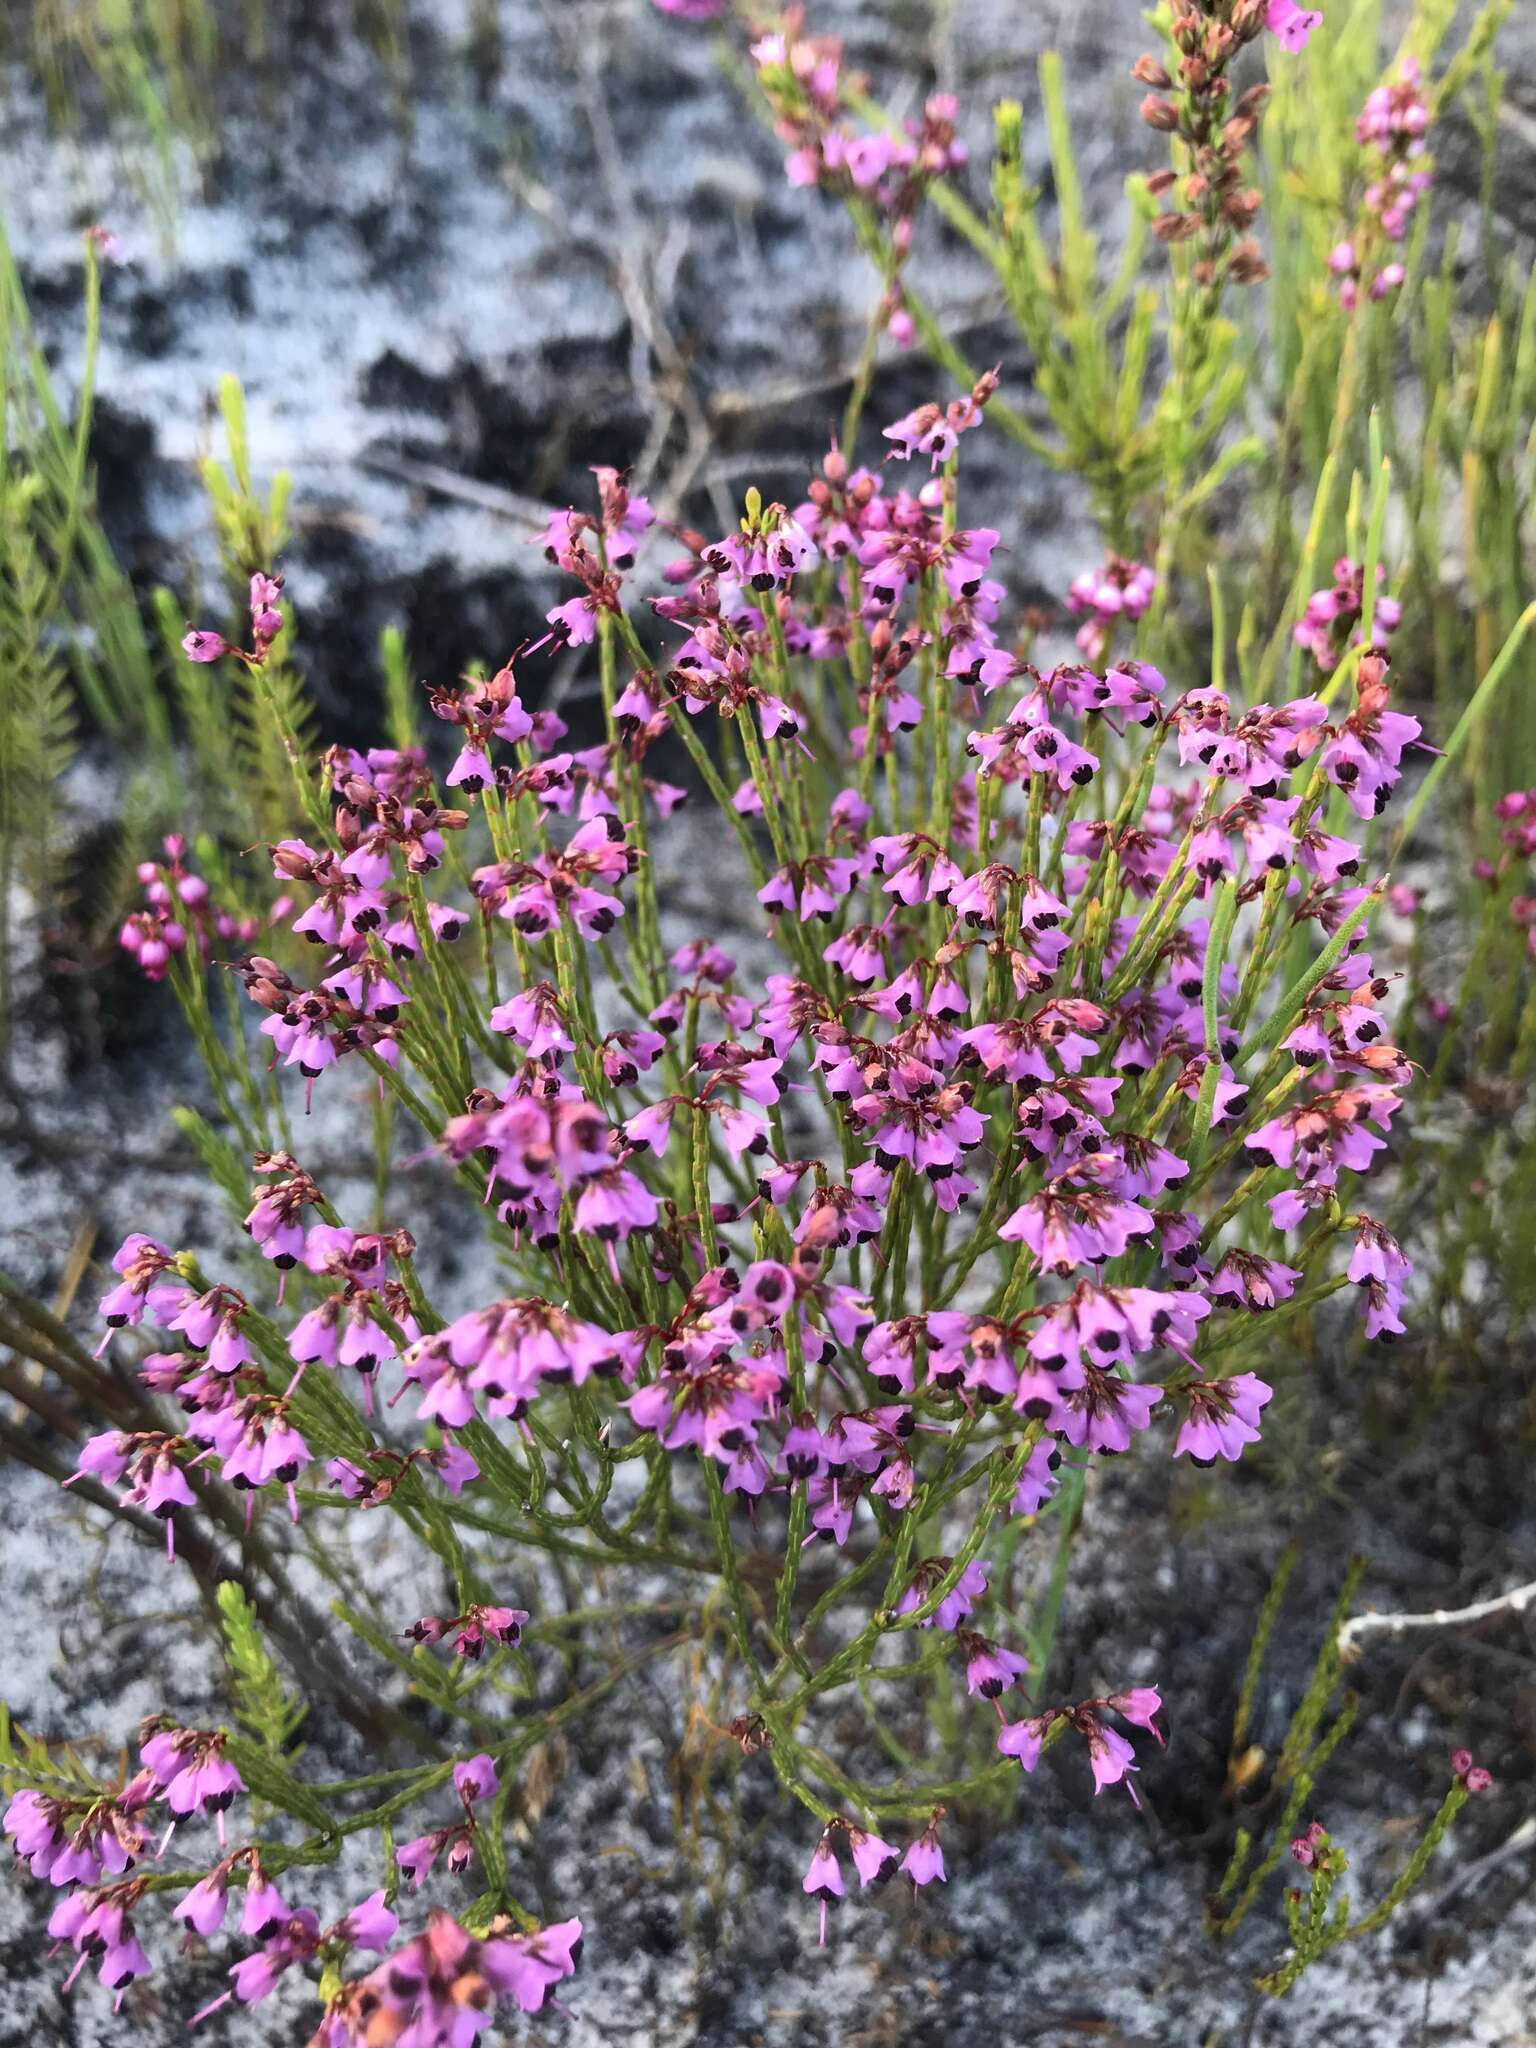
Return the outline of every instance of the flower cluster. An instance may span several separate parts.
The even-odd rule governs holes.
[[[1162,1710],[1161,1696],[1155,1687],[1139,1687],[1077,1703],[1074,1707],[1053,1708],[1010,1725],[1005,1720],[998,1736],[998,1751],[1017,1760],[1024,1771],[1033,1773],[1047,1744],[1069,1728],[1086,1740],[1095,1795],[1107,1786],[1123,1783],[1134,1804],[1141,1805],[1131,1775],[1138,1770],[1132,1743],[1104,1719],[1106,1709],[1153,1734],[1160,1745],[1164,1739],[1157,1720]]]
[[[48,1922],[49,1935],[77,1952],[69,1982],[91,1961],[118,2005],[131,1982],[151,1972],[152,1965],[135,1932],[131,1913],[146,1889],[143,1878],[127,1875],[153,1845],[152,1830],[164,1826],[153,1855],[161,1857],[180,1822],[199,1818],[213,1821],[220,1850],[225,1848],[226,1815],[245,1784],[225,1754],[226,1738],[221,1732],[189,1730],[154,1716],[140,1728],[140,1769],[126,1783],[109,1790],[39,1792],[24,1788],[10,1800],[2,1826],[33,1877],[49,1884],[60,1895]],[[247,1916],[262,1900],[259,1865],[253,1866]],[[201,1903],[180,1916],[202,1922]],[[222,1873],[241,1859],[238,1855],[215,1866]],[[198,1888],[208,1896],[215,1886],[211,1877]]]
[[[1302,618],[1293,626],[1293,641],[1310,653],[1320,675],[1332,674],[1349,645],[1363,645],[1364,567],[1346,555],[1334,561],[1332,585],[1311,594]],[[1376,568],[1378,590],[1373,607],[1371,646],[1384,653],[1401,618],[1400,602],[1380,591],[1386,580],[1385,568],[1379,563]]]
[[[582,1924],[576,1919],[524,1932],[502,1917],[485,1939],[471,1935],[449,1914],[439,1909],[430,1913],[426,1931],[390,1954],[366,1976],[346,1983],[331,2000],[308,2048],[374,2048],[382,2042],[410,2044],[410,2048],[466,2048],[492,2020],[503,2001],[527,2013],[541,2012],[554,1986],[573,1975],[582,1953]]]
[[[1099,570],[1084,572],[1072,581],[1066,601],[1069,612],[1084,619],[1076,635],[1077,644],[1089,664],[1102,663],[1121,619],[1135,624],[1150,605],[1156,589],[1156,576],[1150,565],[1111,555]]]
[[[1486,1768],[1476,1764],[1470,1751],[1462,1748],[1452,1752],[1450,1759],[1452,1771],[1468,1793],[1477,1795],[1487,1791],[1493,1787],[1494,1782],[1491,1772]]]
[[[76,1952],[65,1988],[91,1963],[119,2006],[130,1985],[154,1967],[136,1932],[133,1915],[156,1881],[141,1859],[161,1860],[179,1821],[212,1819],[221,1854],[175,1904],[172,1919],[206,1942],[226,1925],[236,1882],[241,1888],[238,1932],[257,1947],[230,1968],[230,1989],[202,2009],[197,2021],[232,2003],[248,2006],[266,1999],[291,1967],[316,1961],[334,1974],[354,1950],[389,1951],[400,1924],[382,1889],[324,1929],[312,1909],[291,1909],[270,1876],[259,1843],[227,1849],[226,1816],[245,1784],[225,1754],[225,1734],[187,1729],[153,1716],[139,1730],[140,1769],[125,1783],[109,1790],[20,1791],[10,1800],[2,1826],[31,1875],[58,1892],[48,1923],[49,1937]],[[530,2012],[540,2011],[551,1988],[574,1972],[582,1946],[580,1921],[515,1930],[500,1916],[484,1940],[469,1936],[448,1914],[433,1910],[425,1932],[334,1995],[313,2041],[323,2048],[367,2048],[384,2039],[459,2048],[487,2022],[497,1997]],[[466,1822],[399,1851],[399,1866],[419,1884],[444,1841],[454,1841],[449,1867],[464,1869],[475,1830],[475,1804],[497,1792],[497,1774],[489,1755],[455,1767]],[[477,1610],[480,1620],[502,1613],[498,1641],[515,1641],[516,1621],[507,1610]],[[169,1815],[157,1845],[152,1831]]]
[[[283,577],[258,571],[249,578],[248,601],[251,643],[247,650],[214,630],[189,627],[182,641],[182,651],[193,662],[207,665],[229,656],[252,668],[264,666],[284,624],[282,612]]]
[[[443,1151],[475,1173],[514,1238],[558,1256],[563,1222],[603,1246],[615,1284],[629,1240],[647,1240],[648,1285],[680,1290],[663,1317],[617,1328],[524,1295],[426,1331],[388,1267],[392,1243],[294,1219],[314,1188],[289,1169],[248,1219],[259,1240],[335,1286],[288,1334],[293,1380],[280,1394],[248,1381],[247,1303],[234,1289],[165,1285],[169,1251],[131,1238],[122,1321],[152,1317],[186,1346],[147,1368],[193,1417],[183,1438],[102,1449],[99,1470],[172,1472],[184,1444],[247,1487],[291,1480],[310,1454],[286,1409],[309,1362],[371,1375],[397,1357],[426,1422],[457,1431],[478,1414],[520,1418],[543,1387],[619,1378],[635,1425],[720,1463],[728,1491],[815,1480],[817,1526],[841,1534],[862,1491],[897,1505],[911,1494],[908,1398],[924,1386],[1011,1403],[1077,1447],[1122,1448],[1169,1387],[1189,1400],[1179,1449],[1233,1456],[1269,1391],[1251,1376],[1209,1387],[1189,1349],[1213,1302],[1260,1309],[1288,1296],[1293,1270],[1241,1250],[1207,1264],[1194,1221],[1157,1204],[1191,1165],[1153,1133],[1113,1122],[1125,1081],[1171,1072],[1170,1107],[1194,1102],[1210,1057],[1200,1013],[1207,921],[1181,922],[1168,908],[1244,876],[1254,890],[1285,877],[1295,917],[1330,931],[1359,903],[1357,850],[1311,819],[1321,776],[1369,818],[1388,799],[1418,722],[1392,710],[1384,663],[1361,661],[1353,709],[1336,725],[1317,698],[1236,715],[1220,691],[1187,691],[1165,710],[1166,680],[1144,663],[1039,672],[1009,655],[995,631],[1002,591],[985,573],[996,535],[955,526],[944,490],[896,491],[833,456],[798,513],[751,502],[740,535],[699,551],[661,615],[690,629],[664,680],[643,669],[615,704],[616,725],[638,716],[747,712],[768,742],[735,806],[764,816],[780,864],[759,890],[795,966],[753,1001],[719,947],[682,948],[666,965],[691,977],[628,1030],[585,1038],[580,996],[559,972],[493,1007],[488,1022],[523,1058],[499,1092],[476,1088],[442,1130]],[[420,760],[350,753],[331,761],[340,853],[289,840],[273,851],[283,884],[314,893],[292,928],[331,951],[318,990],[257,959],[243,971],[279,1053],[311,1078],[355,1048],[394,1062],[416,968],[476,915],[508,919],[522,943],[606,940],[642,854],[639,830],[602,809],[559,847],[474,870],[475,914],[421,900],[390,882],[393,858],[417,879],[442,871],[443,833],[468,821],[438,808]],[[1380,1150],[1407,1068],[1381,1035],[1379,982],[1356,944],[1314,991],[1285,1042],[1306,1089],[1242,1136],[1254,1161],[1296,1174],[1297,1193],[1270,1197],[1280,1228]],[[1000,1245],[1016,1244],[1074,1291],[977,1322],[955,1308],[880,1316],[861,1286],[829,1277],[837,1250],[879,1238],[917,1185],[948,1215],[982,1191],[967,1167],[985,1141],[993,1160],[986,1204]],[[965,740],[976,769],[950,773],[921,829],[878,830],[867,772],[922,711],[895,678],[936,634],[955,713],[1006,692],[1007,714]],[[856,630],[874,655],[849,734],[861,774],[831,802],[832,850],[812,853],[786,795],[805,718],[783,663],[836,661]],[[571,799],[562,758],[542,755],[506,670],[434,706],[473,733],[452,772],[463,794],[519,804],[540,828]],[[1204,781],[1144,784],[1135,820],[1092,822],[1073,815],[1100,762],[1076,735],[1128,726],[1171,737]],[[734,1268],[711,1253],[714,1230],[740,1203],[691,1205],[699,1166],[717,1144],[786,1220],[788,1255]],[[805,1413],[784,1339],[786,1317],[810,1366],[850,1356],[899,1404]],[[784,1152],[778,1124],[795,1067],[820,1089],[840,1132],[837,1170]],[[1029,865],[963,859],[985,813],[999,842],[1015,788],[1044,815],[1017,821]],[[638,1110],[612,1106],[649,1073],[683,1016],[690,1018],[688,1066]],[[564,518],[558,556],[579,576],[582,531],[621,534],[634,509],[609,474],[601,523]],[[821,559],[844,571],[850,608],[802,615],[791,588]],[[1179,1291],[1102,1284],[1105,1264],[1136,1257],[1150,1239]],[[1186,1376],[1136,1390],[1110,1368],[1171,1347]],[[1253,1112],[1224,1062],[1212,1103],[1217,1126]],[[889,429],[904,453],[926,453],[946,414]],[[1087,905],[1101,912],[1090,983],[1071,933]],[[618,739],[592,753],[589,789],[618,774]],[[671,1169],[679,1129],[693,1159],[676,1209]],[[1021,1009],[1007,1018],[980,1008],[999,978]],[[1047,887],[1035,838],[1058,806]],[[1097,892],[1112,862],[1119,910],[1104,917]],[[1134,610],[1145,571],[1114,580]]]
[[[829,1908],[847,1895],[838,1852],[841,1846],[852,1861],[861,1889],[884,1884],[898,1873],[908,1878],[915,1892],[933,1881],[947,1881],[943,1855],[938,1839],[938,1825],[944,1810],[937,1807],[924,1828],[902,1853],[870,1829],[861,1828],[844,1815],[830,1817],[815,1847],[801,1887],[805,1894],[819,1903],[819,1945],[825,1945]]]
[[[241,1924],[241,1934],[257,1939],[261,1946],[230,1969],[231,1988],[194,2015],[194,2025],[230,2004],[253,2005],[269,1997],[290,1967],[316,1961],[333,1968],[355,1948],[383,1952],[395,1936],[399,1923],[382,1890],[374,1892],[325,1930],[316,1914],[306,1907],[290,1913],[273,1885],[265,1881],[258,1855],[249,1862]],[[222,1925],[227,1901],[227,1876],[236,1859],[227,1859],[189,1892],[175,1912],[191,1928],[204,1936]]]
[[[1508,791],[1493,804],[1494,814],[1500,825],[1500,840],[1507,851],[1497,863],[1482,859],[1473,864],[1479,880],[1501,887],[1509,887],[1508,878],[1527,870],[1530,863],[1536,860],[1536,788]],[[1527,952],[1536,961],[1536,894],[1516,888],[1508,896],[1508,915],[1511,923],[1524,932]]]
[[[1183,145],[1181,166],[1156,172],[1148,182],[1154,196],[1170,195],[1173,205],[1153,216],[1152,230],[1165,245],[1189,245],[1191,277],[1210,305],[1226,284],[1254,285],[1270,273],[1252,227],[1262,206],[1262,193],[1246,179],[1245,158],[1270,88],[1255,83],[1233,101],[1231,71],[1242,51],[1270,27],[1289,49],[1300,48],[1320,17],[1285,0],[1239,0],[1229,9],[1178,0],[1167,26],[1169,64],[1149,54],[1137,59],[1132,76],[1151,89],[1141,105],[1141,119],[1154,130],[1177,138]]]
[[[310,1274],[324,1291],[283,1337],[234,1286],[195,1284],[165,1246],[138,1234],[127,1239],[113,1260],[122,1280],[101,1302],[109,1330],[149,1323],[180,1348],[144,1354],[138,1370],[145,1387],[183,1412],[178,1432],[109,1430],[91,1438],[80,1453],[79,1472],[125,1488],[123,1500],[165,1520],[168,1554],[174,1550],[174,1513],[196,1502],[187,1474],[214,1461],[222,1477],[246,1495],[248,1520],[256,1491],[272,1485],[285,1496],[292,1518],[299,1516],[296,1486],[314,1456],[294,1417],[299,1388],[310,1365],[356,1373],[365,1410],[372,1413],[374,1376],[420,1333],[406,1290],[390,1269],[415,1249],[408,1233],[359,1233],[324,1222],[302,1227],[302,1207],[322,1200],[314,1183],[283,1153],[256,1162],[273,1180],[258,1189],[245,1226],[280,1273],[279,1299],[295,1266]],[[470,1455],[447,1443],[395,1460],[395,1479],[413,1464],[435,1469],[444,1484],[457,1491],[479,1472]],[[352,1460],[337,1456],[328,1467],[332,1481],[353,1499],[371,1487]],[[279,1388],[268,1376],[274,1360],[285,1379]]]
[[[1373,90],[1357,121],[1357,139],[1365,152],[1369,177],[1355,230],[1335,245],[1327,258],[1343,305],[1351,310],[1359,303],[1362,288],[1369,299],[1384,300],[1404,282],[1407,268],[1393,252],[1408,236],[1419,201],[1432,182],[1427,139],[1431,118],[1418,61],[1411,55],[1403,59],[1396,76]]]
[[[844,90],[862,91],[862,80],[844,78],[842,45],[837,38],[805,36],[803,7],[789,10],[784,29],[761,36],[749,49],[760,83],[775,111],[777,134],[790,147],[784,170],[791,185],[825,185],[869,195],[893,219],[911,219],[925,181],[949,173],[966,163],[966,149],[953,130],[958,106],[952,95],[934,94],[925,103],[921,118],[910,121],[903,133],[849,131]]]
[[[262,929],[258,918],[219,906],[206,879],[188,866],[185,837],[172,833],[163,840],[163,862],[141,862],[137,874],[144,891],[144,907],[129,914],[119,932],[119,943],[149,980],[163,980],[174,958],[192,946],[205,962],[213,958],[216,945],[238,950],[251,946]]]
[[[1299,0],[1169,0],[1134,71],[1170,155],[1131,195],[1154,229],[1161,290],[1115,265],[1075,188],[1059,73],[1040,72],[1057,204],[1041,219],[1020,102],[999,105],[988,196],[965,196],[970,111],[941,91],[888,118],[804,7],[656,0],[667,15],[740,23],[791,185],[836,202],[879,280],[838,432],[800,487],[721,504],[719,475],[646,498],[646,474],[597,465],[581,502],[539,514],[543,621],[459,673],[431,667],[415,701],[391,642],[388,745],[311,746],[283,593],[238,445],[219,526],[239,630],[187,629],[189,706],[225,680],[273,768],[247,807],[195,718],[192,755],[243,821],[165,837],[120,945],[188,1016],[212,1085],[178,1120],[241,1230],[135,1211],[100,1294],[95,1361],[53,1319],[14,1329],[102,1403],[69,1484],[197,1583],[223,1634],[230,1712],[153,1716],[123,1754],[5,1733],[6,1831],[72,1984],[94,1970],[131,2027],[154,1956],[214,1954],[201,2020],[311,1993],[310,2048],[460,2048],[556,2006],[578,1962],[581,1920],[541,1926],[519,1897],[550,1878],[529,1831],[559,1811],[592,1720],[678,1699],[677,1789],[706,1817],[727,1774],[805,1819],[800,1925],[898,1876],[942,1912],[947,1811],[1038,1807],[1060,1782],[1157,1804],[1165,1713],[1188,1681],[1068,1591],[1130,1461],[1182,1525],[1283,1471],[1305,1357],[1390,1345],[1439,1305],[1400,1221],[1422,1139],[1407,1126],[1423,1015],[1446,1024],[1423,1090],[1434,1100],[1465,1047],[1476,989],[1449,1000],[1425,919],[1385,952],[1376,913],[1417,918],[1420,888],[1389,876],[1445,764],[1392,816],[1425,734],[1409,709],[1388,473],[1347,474],[1395,361],[1383,343],[1428,184],[1432,92],[1407,60],[1361,112],[1328,283],[1285,276],[1265,319],[1229,319],[1227,295],[1266,276],[1259,183],[1289,204],[1327,185],[1324,135],[1255,177],[1265,43],[1276,75],[1322,24]],[[1469,978],[1495,989],[1473,1057],[1499,1109],[1532,1060],[1536,790],[1511,790],[1483,822],[1482,923]],[[1077,644],[1059,661],[973,486],[994,431],[1082,481],[1105,535],[1063,599]],[[996,277],[1032,365],[1027,410],[919,294],[910,263],[930,207]],[[1376,1916],[1354,1924],[1328,1900],[1346,1860],[1318,1823],[1297,1834],[1284,1990],[1330,1939],[1380,1925],[1487,1772],[1457,1751],[1445,1805]],[[1260,576],[1224,537],[1206,598],[1197,574],[1261,456],[1253,333],[1297,364]],[[1287,1812],[1267,1844],[1245,1827],[1212,1913],[1231,1932],[1302,1821]],[[1285,569],[1327,422],[1330,457],[1305,555],[1349,546],[1297,618]],[[884,344],[921,337],[947,379],[870,421]],[[1512,660],[1480,640],[1478,701],[1443,744],[1487,780],[1478,720]],[[1328,1652],[1283,1748],[1328,1755]],[[1473,441],[1487,401],[1451,382],[1437,446]],[[679,857],[708,908],[683,921]],[[1224,1805],[1261,1761],[1237,1750]]]
[[[855,125],[851,103],[861,98],[865,81],[845,73],[840,39],[806,34],[804,6],[786,9],[782,26],[755,38],[748,50],[779,139],[786,146],[785,175],[792,187],[818,187],[872,209],[885,231],[886,287],[879,314],[891,338],[904,347],[915,339],[916,327],[903,295],[901,273],[911,249],[917,217],[930,184],[959,170],[967,161],[967,147],[957,132],[958,100],[947,91],[929,94],[918,117],[909,118],[901,129]]]
[[[495,1799],[500,1789],[500,1777],[491,1756],[483,1753],[453,1765],[453,1781],[462,1805],[463,1819],[413,1839],[395,1852],[397,1869],[419,1890],[441,1855],[448,1870],[459,1874],[469,1868],[480,1841],[479,1802]],[[519,1630],[518,1623],[494,1628],[490,1640],[515,1643]],[[406,1633],[426,1642],[436,1638],[417,1632],[431,1627],[431,1618]],[[510,1610],[480,1610],[479,1614],[506,1613]],[[471,1653],[478,1658],[478,1647]]]

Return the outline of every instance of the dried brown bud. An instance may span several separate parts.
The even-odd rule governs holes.
[[[1262,193],[1254,188],[1230,194],[1224,202],[1223,212],[1226,219],[1237,229],[1244,230],[1253,222],[1262,207]]]
[[[310,880],[314,872],[314,862],[307,856],[291,848],[269,845],[268,850],[272,857],[274,867],[286,878],[292,880]]]
[[[1149,94],[1141,103],[1139,111],[1143,121],[1152,128],[1164,132],[1173,132],[1179,127],[1179,116],[1175,106],[1154,94]]]
[[[1152,173],[1147,179],[1146,183],[1148,192],[1155,196],[1160,196],[1170,190],[1177,181],[1177,173],[1168,167]]]
[[[761,1715],[747,1714],[736,1717],[728,1724],[725,1732],[738,1744],[744,1755],[754,1755],[772,1746],[772,1735]]]
[[[1265,82],[1259,82],[1249,87],[1243,94],[1237,103],[1236,114],[1242,118],[1256,119],[1271,95],[1271,86]]]
[[[1229,273],[1234,281],[1240,284],[1251,284],[1260,282],[1270,274],[1267,262],[1258,243],[1252,240],[1245,240],[1237,245],[1232,252],[1229,262]]]
[[[1182,9],[1174,14],[1170,30],[1172,40],[1181,51],[1191,51],[1200,49],[1203,40],[1204,20],[1199,14],[1188,9]]]
[[[265,976],[246,971],[245,984],[247,997],[259,1006],[274,1012],[281,1012],[287,1009],[290,991]]]
[[[1222,136],[1223,146],[1234,156],[1244,148],[1254,132],[1256,121],[1255,117],[1238,114],[1227,123]]]
[[[280,1173],[289,1174],[299,1171],[296,1159],[288,1152],[282,1149],[274,1151],[259,1151],[253,1155],[253,1167],[258,1174]]]
[[[909,627],[887,651],[881,663],[881,674],[886,680],[902,673],[916,656],[923,637],[915,628]],[[871,642],[873,647],[874,636],[872,631]]]
[[[1152,222],[1152,231],[1157,238],[1166,244],[1182,243],[1192,238],[1198,231],[1200,223],[1197,215],[1174,212],[1159,215]]]

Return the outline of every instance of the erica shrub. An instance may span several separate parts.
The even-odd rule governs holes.
[[[562,515],[545,538],[573,588],[543,643],[460,687],[432,688],[459,748],[440,784],[421,747],[292,760],[315,825],[269,849],[276,893],[257,934],[221,908],[180,841],[144,870],[144,903],[122,934],[152,976],[169,976],[196,1018],[232,972],[260,1020],[257,1044],[293,1080],[299,1108],[319,1090],[395,1100],[472,1193],[509,1281],[502,1297],[448,1318],[433,1305],[441,1248],[418,1222],[407,1181],[389,1229],[356,1229],[305,1167],[293,1092],[249,1085],[238,1044],[208,1037],[256,1181],[244,1220],[267,1281],[210,1272],[150,1231],[127,1238],[100,1306],[164,1416],[92,1437],[80,1470],[160,1519],[168,1548],[231,1487],[247,1522],[386,1510],[449,1569],[455,1613],[395,1616],[401,1641],[490,1670],[522,1649],[542,1553],[605,1569],[599,1605],[622,1606],[662,1568],[727,1615],[734,1734],[810,1814],[807,1890],[901,1868],[915,1884],[944,1874],[936,1809],[1075,1740],[1097,1787],[1134,1793],[1137,1739],[1159,1738],[1159,1692],[1128,1680],[1088,1701],[1044,1685],[1049,1638],[993,1592],[997,1546],[1013,1520],[1033,1531],[1094,1460],[1128,1454],[1234,1462],[1259,1435],[1273,1385],[1252,1368],[1257,1325],[1354,1282],[1369,1333],[1398,1331],[1408,1259],[1361,1203],[1411,1075],[1384,1022],[1368,919],[1380,899],[1358,843],[1330,826],[1376,818],[1420,724],[1394,707],[1383,658],[1362,648],[1313,694],[1249,709],[1126,654],[1042,672],[1012,651],[995,534],[960,523],[963,434],[980,429],[990,389],[887,429],[897,467],[858,468],[834,448],[794,510],[752,497],[736,534],[696,540],[667,567],[654,657],[625,608],[651,509],[610,472],[593,510]],[[395,1913],[375,1896],[324,1931],[272,1889],[309,1850],[251,1832],[247,1737],[152,1725],[126,1783],[19,1793],[7,1823],[36,1875],[60,1887],[54,1935],[95,1959],[114,1992],[150,1964],[129,1916],[161,1890],[201,1933],[245,1887],[230,1997],[263,1997],[287,1967],[391,1945]],[[382,1996],[422,2018],[463,1974],[533,2006],[573,1964],[576,1923],[534,1933],[505,1890],[500,1775],[515,1771],[531,1730],[470,1718],[472,1754],[408,1771],[382,1805],[322,1803],[318,1841],[382,1825],[419,1803],[428,1830],[394,1852],[418,1887],[440,1859],[486,1886],[467,1932],[442,1915],[382,1974],[341,1981],[318,2040],[368,2039]],[[777,961],[745,976],[724,941],[664,941],[649,840],[683,795],[649,757],[678,734],[718,809],[720,889],[761,920]],[[962,1688],[996,1722],[994,1761],[858,1776],[830,1730],[892,1676],[917,1688]],[[609,735],[573,752],[523,680],[557,649],[592,645]],[[263,663],[283,627],[278,579],[252,579],[248,643],[189,633],[193,660]]]

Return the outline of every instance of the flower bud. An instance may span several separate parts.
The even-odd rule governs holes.
[[[1153,55],[1145,54],[1137,59],[1131,70],[1131,76],[1139,82],[1159,92],[1171,90],[1172,81],[1164,66]]]

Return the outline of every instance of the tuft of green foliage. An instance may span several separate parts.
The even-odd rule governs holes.
[[[1366,1937],[1381,1932],[1421,1880],[1440,1845],[1470,1795],[1459,1776],[1451,1784],[1398,1877],[1376,1906],[1355,1919],[1348,1896],[1333,1897],[1338,1882],[1348,1868],[1348,1860],[1322,1828],[1309,1829],[1311,1858],[1307,1889],[1293,1888],[1286,1893],[1285,1908],[1291,1951],[1278,1967],[1256,1979],[1256,1989],[1276,1998],[1287,1994],[1313,1964],[1346,1939]]]
[[[308,1711],[305,1702],[285,1690],[280,1673],[262,1637],[257,1612],[239,1580],[225,1580],[219,1585],[216,1596],[229,1672],[230,1700],[237,1717],[268,1755],[279,1760],[287,1756],[294,1738]]]
[[[101,318],[98,252],[89,236],[84,247],[84,361],[72,413],[58,391],[34,329],[15,258],[0,228],[0,899],[0,1033],[11,1019],[12,887],[20,883],[35,903],[59,911],[66,880],[61,786],[88,727],[116,740],[131,761],[123,807],[139,826],[146,811],[160,809],[173,774],[170,731],[131,586],[118,564],[98,518],[89,456]],[[122,896],[106,905],[109,918],[127,901],[128,875]]]

